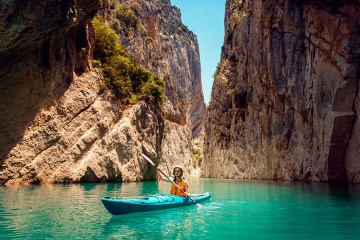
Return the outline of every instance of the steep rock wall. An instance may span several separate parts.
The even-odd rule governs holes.
[[[188,175],[193,170],[192,157],[193,139],[197,137],[203,141],[200,133],[203,129],[206,112],[206,107],[203,96],[201,81],[201,75],[200,58],[197,37],[182,24],[180,10],[171,6],[170,0],[155,0],[151,1],[141,0],[124,0],[119,2],[125,3],[131,6],[137,5],[140,9],[140,16],[141,24],[132,27],[127,26],[126,30],[119,28],[118,31],[121,37],[121,44],[129,49],[129,52],[138,63],[165,79],[166,83],[165,93],[168,99],[163,109],[166,118],[165,125],[164,141],[162,147],[162,158],[167,160],[168,165],[182,164],[189,170]],[[110,25],[116,25],[114,18],[117,13],[110,10],[116,8],[113,3],[109,0],[109,10],[107,16]]]
[[[204,172],[206,177],[248,178],[263,179],[360,182],[359,140],[359,68],[360,38],[360,5],[358,1],[309,1],[305,3],[298,1],[227,1],[225,22],[226,30],[221,60],[215,77],[205,130],[205,160]]]
[[[91,65],[91,55],[94,44],[94,35],[91,20],[100,7],[100,1],[37,1],[36,5],[29,1],[21,2],[9,1],[1,3],[0,46],[0,109],[4,114],[0,114],[0,184],[29,183],[131,181],[141,181],[155,178],[157,172],[139,154],[143,152],[159,161],[164,144],[166,129],[164,115],[160,107],[151,103],[141,102],[131,107],[122,106],[112,95],[99,94],[101,75]],[[192,131],[174,122],[176,129],[182,132],[183,136],[190,136]],[[187,149],[186,163],[191,165],[190,149]],[[169,135],[168,142],[176,140]]]
[[[23,2],[9,1],[1,4],[1,51],[0,108],[3,113],[0,117],[0,183],[5,184],[26,183],[77,182],[117,181],[139,181],[155,177],[155,171],[149,168],[139,154],[143,151],[148,154],[159,152],[163,135],[163,118],[157,107],[142,103],[129,110],[121,109],[118,103],[110,98],[99,95],[100,75],[91,71],[91,54],[94,43],[94,35],[90,21],[97,12],[100,5],[98,1],[62,1],[41,1],[34,5],[31,1]]]

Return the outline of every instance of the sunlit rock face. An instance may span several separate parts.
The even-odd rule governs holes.
[[[191,32],[187,27],[182,24],[180,11],[177,7],[172,7],[169,0],[155,0],[151,1],[143,0],[122,0],[120,2],[139,7],[141,14],[140,18],[142,27],[138,25],[129,31],[125,31],[120,28],[118,32],[121,36],[121,44],[127,47],[132,57],[140,64],[165,79],[166,83],[165,93],[168,99],[163,108],[165,116],[165,129],[161,157],[167,160],[167,165],[172,166],[177,164],[181,164],[190,171],[186,174],[192,174],[192,149],[196,138],[200,138],[201,146],[203,141],[202,133],[205,120],[206,111],[201,82],[201,73],[199,49],[196,35]],[[112,18],[116,15],[110,11],[112,7],[110,2],[108,17],[110,24],[117,25]]]
[[[226,29],[221,61],[215,77],[205,130],[205,157],[204,176],[209,177],[325,181],[335,181],[360,182],[360,139],[359,104],[360,6],[360,1],[305,1],[267,1],[227,1],[225,25]]]
[[[136,61],[166,79],[166,94],[169,100],[165,109],[166,115],[168,120],[183,125],[187,125],[192,132],[194,138],[202,128],[205,117],[205,105],[202,92],[200,59],[198,43],[196,35],[190,31],[187,27],[182,24],[180,11],[177,7],[172,7],[169,0],[156,0],[152,1],[142,0],[123,0],[120,2],[129,4],[131,6],[138,5],[141,12],[141,22],[145,32],[139,27],[135,27],[128,31],[119,30],[122,45],[127,47]]]
[[[0,184],[72,182],[139,181],[156,178],[156,170],[141,157],[142,152],[149,155],[157,164],[164,148],[170,154],[179,152],[183,150],[184,154],[177,157],[174,162],[182,160],[189,167],[188,174],[192,172],[191,146],[192,124],[198,120],[190,120],[196,110],[188,110],[189,105],[174,105],[169,101],[169,107],[164,109],[155,104],[142,102],[130,107],[123,106],[110,94],[100,94],[101,75],[91,65],[91,61],[95,38],[91,21],[100,8],[100,1],[39,1],[35,4],[31,1],[3,1],[0,5],[0,31],[1,35],[0,44],[0,122]],[[170,68],[171,51],[164,53],[159,48],[151,52],[154,59],[168,56],[163,61],[168,63],[163,73],[159,70],[154,72],[171,79],[174,72]],[[171,94],[177,96],[177,101],[193,96],[172,80],[167,83],[168,98],[172,99]],[[195,55],[193,63],[196,67],[197,52],[191,53],[194,48],[186,49],[185,57]],[[185,74],[196,75],[192,68]],[[193,76],[194,86],[200,79]],[[155,27],[152,34],[161,35]],[[169,5],[169,1],[162,1],[162,4]],[[178,141],[186,138],[185,144]],[[173,68],[180,69],[174,62]],[[193,92],[202,90],[195,87]],[[182,91],[189,95],[181,96]],[[175,121],[165,120],[164,116]],[[175,91],[169,91],[170,86]]]

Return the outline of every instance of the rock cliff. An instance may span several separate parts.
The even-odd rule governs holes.
[[[204,176],[209,177],[267,179],[320,181],[335,181],[360,182],[360,154],[359,150],[360,134],[359,110],[360,44],[360,1],[274,1],[270,0],[254,1],[230,1],[226,2],[225,36],[221,59],[216,74],[207,116],[205,131],[205,153]]]
[[[0,180],[1,184],[31,183],[78,182],[123,181],[140,181],[155,178],[156,171],[139,154],[143,152],[159,161],[159,156],[167,157],[174,154],[173,162],[180,162],[189,167],[188,174],[192,172],[191,145],[191,135],[197,132],[196,126],[202,126],[201,99],[197,102],[189,99],[202,98],[201,81],[196,71],[200,71],[196,37],[188,31],[182,33],[183,25],[177,21],[178,36],[183,38],[177,41],[155,27],[156,21],[144,22],[145,34],[132,40],[146,42],[148,34],[155,34],[160,40],[165,34],[168,52],[162,52],[164,43],[160,41],[157,49],[138,55],[136,50],[143,51],[130,41],[128,45],[130,52],[138,62],[166,79],[166,93],[169,99],[163,110],[157,104],[142,101],[133,106],[125,106],[108,94],[100,94],[101,74],[91,65],[91,56],[94,46],[94,33],[91,21],[101,6],[100,1],[83,0],[73,1],[52,1],[27,1],[8,1],[0,3],[0,34],[0,109],[3,114],[0,115]],[[134,1],[152,10],[145,19],[157,19],[156,13],[164,5],[169,16],[180,18],[179,10],[171,8],[169,1]],[[194,46],[177,50],[185,60],[181,62],[172,61],[173,54],[170,50],[177,44],[184,47],[183,43]],[[161,66],[150,68],[154,62],[141,59],[147,54],[152,59],[162,58]],[[123,30],[120,40],[125,41],[126,32]],[[162,27],[165,28],[167,19],[165,17]],[[188,63],[186,71],[180,70]],[[147,13],[145,7],[140,14]],[[174,15],[167,11],[176,11]],[[178,142],[183,137],[186,141]],[[184,100],[185,104],[180,104]]]
[[[172,7],[169,0],[155,0],[151,1],[143,0],[122,0],[123,7],[127,5],[134,10],[136,16],[136,8],[140,12],[138,22],[127,26],[120,26],[116,20],[119,12],[117,4],[110,0],[106,15],[110,25],[119,32],[122,46],[127,46],[129,52],[136,61],[138,63],[160,76],[166,80],[166,85],[165,92],[168,99],[163,109],[165,116],[165,128],[164,139],[162,147],[162,158],[168,160],[159,164],[175,165],[180,163],[191,171],[193,167],[200,167],[192,162],[192,151],[197,140],[202,146],[203,138],[202,132],[205,120],[206,108],[204,101],[201,82],[201,72],[199,51],[197,37],[182,24],[180,11],[177,7]]]

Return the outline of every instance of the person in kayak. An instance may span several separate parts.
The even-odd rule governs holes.
[[[172,184],[170,192],[170,194],[172,194],[180,196],[190,196],[190,193],[188,184],[186,180],[182,178],[183,174],[183,170],[182,166],[178,165],[176,165],[173,170],[174,179],[172,180],[185,192],[183,192],[177,188],[174,184]],[[161,180],[168,181],[167,179],[163,179]],[[160,168],[156,168],[159,170],[160,170]]]

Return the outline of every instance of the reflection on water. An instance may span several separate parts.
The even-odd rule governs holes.
[[[214,194],[209,202],[203,202],[204,208],[193,206],[182,208],[117,216],[113,216],[106,211],[100,200],[103,196],[126,197],[152,195],[158,193],[169,193],[171,184],[163,182],[119,183],[97,184],[69,184],[47,185],[17,186],[0,186],[0,233],[1,239],[17,238],[28,239],[63,239],[74,238],[85,239],[192,239],[196,238],[205,239],[304,239],[308,238],[317,239],[350,239],[360,237],[360,186],[318,183],[304,183],[265,181],[253,181],[218,179],[204,179],[188,178],[192,193],[201,193],[209,190]]]
[[[183,237],[190,236],[191,233],[195,231],[199,224],[203,224],[203,221],[197,221],[200,220],[192,217],[203,213],[201,209],[194,206],[193,207],[169,210],[141,213],[119,216],[112,216],[104,226],[102,233],[108,237],[131,237],[138,238],[140,228],[142,232],[141,235],[146,237],[148,239],[166,239],[173,238],[177,239]]]

